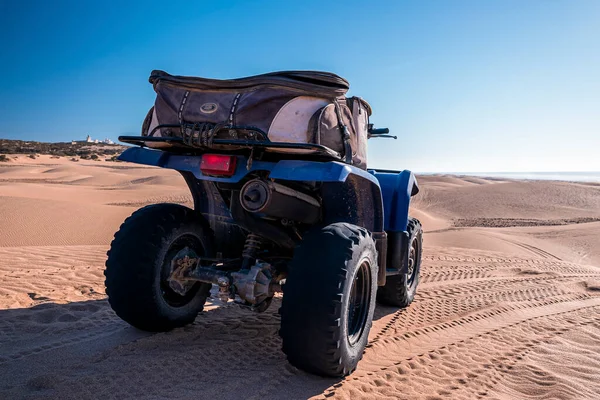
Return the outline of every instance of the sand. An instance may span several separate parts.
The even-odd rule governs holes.
[[[102,269],[109,243],[122,220],[144,204],[169,201],[190,205],[191,198],[180,175],[172,171],[104,161],[72,161],[44,156],[34,160],[22,156],[0,166],[0,398],[64,399],[101,398],[297,399],[312,398],[368,399],[377,398],[455,399],[490,398],[598,399],[600,386],[600,185],[559,182],[530,182],[447,176],[420,176],[421,191],[411,211],[422,220],[426,231],[422,278],[414,304],[404,310],[378,306],[370,337],[370,343],[356,372],[344,379],[326,379],[307,374],[289,365],[280,349],[278,298],[266,313],[256,314],[212,300],[193,325],[166,333],[152,334],[138,331],[116,317],[106,302]]]

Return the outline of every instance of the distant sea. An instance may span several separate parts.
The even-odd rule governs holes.
[[[456,175],[498,178],[512,179],[531,180],[554,180],[563,181],[586,182],[596,182],[600,183],[600,171],[596,172],[473,172],[447,173],[449,174]]]

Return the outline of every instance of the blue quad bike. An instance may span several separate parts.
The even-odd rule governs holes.
[[[247,142],[247,150],[225,150],[228,140],[220,139],[221,150],[206,151],[187,147],[177,138],[126,136],[119,140],[140,146],[127,149],[119,160],[177,170],[184,177],[193,197],[194,209],[175,204],[153,204],[136,211],[122,224],[111,245],[106,263],[106,290],[110,304],[118,316],[139,329],[150,331],[167,331],[193,322],[207,300],[214,285],[221,300],[233,300],[259,313],[266,310],[277,292],[283,292],[280,333],[284,352],[291,364],[306,371],[325,376],[345,376],[355,370],[367,344],[376,302],[397,307],[407,307],[413,300],[419,280],[422,248],[422,228],[420,222],[408,216],[410,199],[420,191],[411,171],[363,170],[340,161],[321,145],[307,144]],[[274,148],[312,150],[306,155],[268,151]],[[150,141],[168,145],[166,151],[144,148]],[[389,130],[371,128],[368,137],[386,136]]]

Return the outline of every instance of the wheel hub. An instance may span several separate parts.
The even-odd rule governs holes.
[[[417,267],[418,269],[418,261],[420,258],[420,245],[418,240],[415,238],[411,241],[408,260],[407,276],[407,280],[409,284],[413,284],[412,283],[418,274]]]
[[[196,253],[187,247],[185,247],[176,254],[171,261],[171,273],[167,279],[168,284],[171,289],[179,295],[184,296],[194,285],[196,281],[186,277],[187,272],[189,271],[199,263],[199,259]]]
[[[416,251],[414,243],[411,246],[409,253],[408,265],[408,269],[407,272],[409,277],[410,277],[414,274],[415,260]]]

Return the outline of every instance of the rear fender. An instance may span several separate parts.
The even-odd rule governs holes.
[[[282,160],[277,162],[253,161],[250,165],[246,156],[237,156],[236,170],[231,177],[216,177],[204,175],[200,169],[201,155],[183,155],[136,147],[128,149],[119,156],[119,160],[177,170],[184,175],[194,197],[196,208],[200,208],[204,212],[214,212],[222,209],[221,205],[207,204],[201,191],[209,193],[214,197],[217,193],[213,185],[206,185],[199,181],[236,183],[241,181],[250,173],[256,171],[267,172],[269,178],[283,181],[314,182],[321,183],[321,194],[323,205],[323,217],[326,224],[337,222],[348,222],[365,228],[373,232],[383,232],[384,206],[378,180],[371,174],[358,168],[339,162],[322,162],[298,160]]]
[[[213,183],[218,182],[238,183],[253,171],[263,171],[268,173],[268,177],[276,180],[320,183],[320,192],[323,208],[323,223],[327,225],[336,222],[345,222],[366,228],[373,233],[380,257],[379,264],[383,274],[385,270],[385,256],[384,207],[382,193],[378,179],[366,171],[340,162],[322,162],[298,160],[282,160],[277,162],[253,161],[250,165],[246,156],[237,155],[236,172],[230,177],[215,177],[204,175],[200,169],[200,155],[183,155],[136,147],[127,150],[120,155],[119,160],[177,170],[183,175],[192,193],[196,210],[205,215],[214,231],[218,242],[220,237],[225,237],[231,233],[233,220],[231,212]]]
[[[295,161],[280,161],[269,175],[270,178],[282,180],[312,182],[321,182],[321,196],[323,207],[323,223],[327,225],[336,222],[345,222],[363,227],[374,233],[383,231],[383,200],[379,184],[373,175],[361,169],[339,162],[314,162],[293,160]]]
[[[384,226],[388,238],[387,261],[387,266],[388,274],[407,273],[408,263],[408,254],[407,250],[409,241],[409,234],[407,230],[411,197],[415,195],[419,192],[418,184],[415,176],[411,171],[405,170],[401,172],[383,171],[372,170],[371,172],[379,182],[383,196],[384,211]]]
[[[145,165],[155,166],[168,169],[173,169],[182,172],[187,172],[197,179],[205,181],[236,183],[242,180],[248,173],[261,170],[271,170],[276,163],[259,161],[254,161],[249,167],[247,164],[247,157],[243,156],[237,156],[236,169],[233,175],[229,177],[220,177],[204,175],[200,169],[201,155],[189,155],[170,153],[168,152],[137,147],[126,149],[118,158],[120,160]]]

